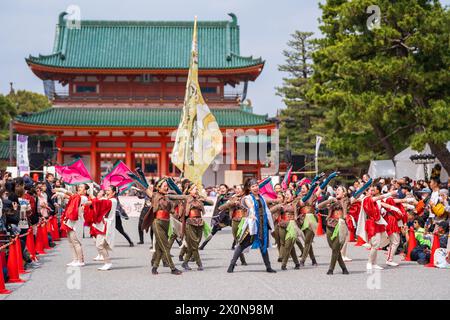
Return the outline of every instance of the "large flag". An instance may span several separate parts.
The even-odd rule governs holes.
[[[260,194],[265,198],[274,199],[278,198],[277,197],[277,195],[274,190],[271,181],[271,177],[268,177],[259,183]]]
[[[85,183],[89,183],[92,182],[92,179],[82,160],[78,159],[70,164],[61,166],[57,165],[55,166],[55,170],[59,176],[61,176],[65,184],[72,185],[77,185]]]
[[[292,165],[291,165],[288,170],[288,171],[285,176],[282,182],[282,186],[283,190],[287,190],[289,186],[291,175],[293,167]]]
[[[195,18],[193,36],[190,66],[181,121],[179,125],[171,159],[174,165],[180,169],[184,177],[201,186],[203,175],[218,154],[222,153],[223,143],[223,137],[215,118],[210,111],[203,98],[198,80],[198,70],[199,66],[198,53],[197,30],[197,18]]]
[[[104,176],[102,180],[101,185],[102,190],[106,190],[110,186],[114,186],[118,188],[119,193],[123,192],[130,188],[134,184],[134,180],[130,178],[129,174],[133,172],[121,161],[116,163],[116,164],[108,174]]]

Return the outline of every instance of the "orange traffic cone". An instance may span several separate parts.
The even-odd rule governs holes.
[[[430,262],[429,263],[425,265],[425,267],[429,267],[433,268],[435,267],[434,262],[434,257],[436,250],[440,248],[440,244],[439,237],[436,233],[434,235],[431,252],[430,258]]]
[[[316,233],[317,236],[321,236],[325,234],[324,233],[322,225],[322,218],[321,214],[318,214],[318,224],[317,228]]]
[[[0,252],[1,257],[0,258],[0,294],[9,294],[12,292],[8,290],[7,290],[5,286],[4,276],[3,271],[3,256],[4,252]]]
[[[21,283],[25,282],[24,280],[20,279],[19,273],[19,269],[17,263],[17,255],[16,240],[13,240],[13,242],[9,247],[9,254],[7,264],[8,273],[9,277],[9,283]]]
[[[407,261],[411,261],[411,253],[413,250],[417,245],[415,234],[413,227],[412,226],[409,230],[408,250],[407,253],[407,254],[404,260]]]
[[[46,229],[46,224],[42,224],[44,225],[41,228],[43,242],[44,248],[48,250],[52,248],[49,245],[48,236],[47,227]]]
[[[361,246],[365,244],[365,241],[359,236],[357,237],[357,241],[355,245],[356,246]]]
[[[59,232],[57,218],[56,216],[53,216],[51,220],[52,229],[51,236],[54,242],[55,241],[60,241],[60,237]]]
[[[31,226],[28,231],[28,234],[26,240],[26,247],[29,253],[32,260],[35,261],[37,260],[36,256],[36,252],[34,240],[33,229]]]
[[[16,254],[17,262],[19,274],[24,274],[28,273],[24,268],[24,263],[22,251],[22,247],[20,238],[17,238],[16,245],[16,249],[17,253]]]
[[[4,251],[0,251],[0,259],[3,266],[6,266],[7,264],[6,257],[6,253]]]
[[[45,255],[46,253],[44,247],[43,237],[41,227],[39,224],[37,228],[36,240],[35,249],[37,253],[41,255]]]

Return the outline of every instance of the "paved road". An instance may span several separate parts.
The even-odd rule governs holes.
[[[191,299],[323,299],[419,299],[423,297],[429,299],[450,299],[450,271],[422,267],[415,263],[404,262],[397,269],[386,269],[375,275],[369,277],[365,271],[367,251],[363,248],[350,246],[349,253],[355,260],[347,265],[351,275],[342,275],[337,266],[335,275],[331,276],[326,275],[330,254],[325,237],[316,238],[314,247],[319,263],[319,267],[312,267],[309,260],[303,270],[293,270],[292,261],[287,271],[270,274],[265,272],[259,252],[254,250],[247,255],[248,267],[237,266],[234,274],[227,274],[226,270],[232,254],[230,249],[232,236],[229,228],[219,233],[201,253],[205,271],[199,272],[194,270],[179,276],[172,276],[167,269],[160,267],[160,275],[156,276],[151,275],[149,264],[151,256],[149,251],[148,244],[129,248],[124,238],[117,233],[117,245],[113,254],[114,269],[108,272],[97,272],[98,263],[91,262],[97,254],[92,239],[82,239],[88,265],[79,272],[81,278],[79,290],[75,281],[77,274],[72,270],[68,270],[64,265],[71,260],[67,240],[63,240],[52,252],[41,258],[43,265],[23,277],[28,281],[21,285],[6,285],[13,293],[0,299],[20,300],[35,299]],[[134,240],[137,240],[137,219],[133,218],[123,224]],[[276,262],[276,249],[270,249],[270,255],[273,266],[280,271],[280,264]],[[177,258],[179,250],[176,244],[173,253]],[[384,252],[380,252],[378,261],[384,260]]]

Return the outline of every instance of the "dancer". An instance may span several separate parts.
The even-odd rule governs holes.
[[[399,264],[393,261],[397,250],[400,243],[400,238],[401,228],[407,221],[407,215],[406,211],[401,202],[404,202],[404,199],[394,199],[390,197],[383,202],[381,204],[384,209],[385,215],[382,217],[387,221],[386,231],[389,238],[389,245],[386,263],[386,265],[393,267],[399,266]]]
[[[238,185],[235,189],[235,194],[226,203],[219,207],[219,211],[227,211],[231,212],[232,228],[232,232],[234,241],[233,244],[237,243],[238,239],[238,230],[242,219],[247,216],[247,209],[243,206],[242,201],[244,194],[243,185]],[[242,253],[239,257],[242,265],[245,266],[247,265],[244,255]]]
[[[299,266],[303,267],[305,263],[307,256],[310,255],[313,266],[318,266],[313,250],[312,245],[317,227],[317,221],[314,215],[315,207],[318,197],[331,181],[333,179],[337,176],[338,172],[333,172],[319,187],[316,192],[316,187],[322,175],[317,176],[313,181],[311,187],[306,184],[302,185],[301,194],[305,194],[298,204],[298,210],[300,214],[297,215],[297,224],[304,234],[305,238],[305,243]]]
[[[201,197],[197,186],[193,183],[189,183],[185,191],[185,210],[186,226],[185,230],[186,238],[187,250],[182,267],[186,270],[192,270],[188,264],[192,256],[195,260],[198,267],[198,271],[204,271],[199,252],[199,245],[201,241],[203,231],[206,226],[206,222],[202,218],[205,213],[204,205],[213,205],[213,201]]]
[[[370,187],[367,192],[366,196],[360,201],[362,202],[360,214],[358,220],[358,224],[356,234],[362,238],[369,245],[370,251],[366,269],[370,272],[374,269],[379,270],[383,270],[384,268],[376,264],[378,249],[388,244],[388,240],[386,232],[386,222],[381,215],[380,211],[376,202],[382,197],[373,197],[376,192],[374,187]]]
[[[246,181],[244,192],[245,196],[243,200],[243,205],[248,209],[248,218],[242,221],[241,231],[239,234],[239,242],[235,250],[227,272],[231,274],[234,270],[237,260],[241,255],[245,249],[251,246],[252,249],[260,249],[260,250],[267,272],[272,273],[276,273],[276,271],[271,268],[268,249],[270,243],[269,232],[274,230],[274,226],[271,213],[264,199],[259,193],[259,185],[257,180],[252,178]]]
[[[96,247],[98,251],[98,256],[96,260],[100,261],[102,260],[106,263],[101,267],[97,269],[100,271],[109,271],[112,267],[111,259],[108,251],[112,251],[114,247],[115,231],[115,223],[117,206],[118,202],[116,197],[117,189],[115,186],[109,186],[106,191],[106,198],[95,199],[91,202],[94,212],[94,222],[91,227],[91,234],[96,240]],[[102,191],[99,196],[103,195]]]
[[[144,205],[142,209],[139,217],[138,228],[139,241],[138,244],[140,245],[144,244],[144,232],[142,228],[143,221],[145,216],[149,211],[151,207],[151,197],[150,199],[148,188],[144,191],[140,190],[138,192],[138,198],[140,199],[144,199]]]
[[[268,206],[272,214],[272,219],[274,223],[274,229],[271,234],[275,241],[275,246],[278,251],[278,257],[277,261],[280,262],[282,261],[281,246],[279,224],[282,218],[281,214],[282,210],[282,204],[284,203],[285,199],[283,192],[278,192],[276,200],[269,199],[265,199]]]
[[[348,233],[348,229],[345,220],[350,203],[347,194],[346,187],[340,186],[336,190],[336,197],[331,197],[318,205],[318,209],[328,208],[328,214],[326,220],[326,232],[328,244],[332,251],[331,260],[327,274],[332,276],[337,261],[342,270],[343,274],[348,275],[349,273],[342,256],[341,251],[346,241]]]
[[[63,221],[61,229],[67,232],[68,237],[70,245],[72,250],[73,256],[73,261],[67,264],[67,266],[81,267],[85,265],[83,252],[82,245],[77,236],[76,229],[76,225],[80,215],[82,216],[83,212],[83,205],[88,202],[87,190],[89,190],[89,186],[85,184],[80,184],[77,188],[77,193],[72,195],[69,191],[65,191],[65,196],[69,197],[69,201],[64,212],[62,217]]]
[[[170,212],[173,211],[174,205],[171,200],[176,200],[180,199],[180,196],[168,194],[169,188],[167,181],[167,179],[161,179],[157,184],[154,193],[150,187],[149,192],[151,195],[152,212],[154,219],[151,225],[155,234],[155,251],[152,258],[152,275],[158,275],[158,269],[161,259],[170,267],[172,275],[180,275],[181,271],[176,268],[174,263],[170,254],[170,247],[168,234],[170,225]]]
[[[221,205],[222,206],[229,200],[230,196],[228,193],[229,189],[226,184],[221,184],[219,187],[219,193],[213,212],[213,216],[211,221],[212,227],[212,233],[207,237],[199,248],[199,250],[203,250],[205,247],[215,234],[223,228],[231,225],[230,216],[228,209],[224,210],[220,209]]]
[[[122,215],[127,221],[129,219],[128,216],[125,211],[121,205],[117,195],[116,196],[117,207],[115,213],[116,217],[115,218],[115,228],[121,235],[125,237],[125,238],[128,242],[130,247],[134,247],[134,244],[128,235],[124,230],[122,223],[122,218],[121,220]]]
[[[290,188],[285,191],[285,202],[282,204],[274,207],[270,211],[276,210],[278,206],[282,206],[281,211],[280,220],[278,224],[279,232],[280,245],[281,259],[282,266],[281,267],[282,270],[287,270],[287,263],[290,255],[291,256],[295,265],[294,269],[300,269],[300,266],[294,245],[297,239],[297,232],[295,226],[295,217],[297,202],[293,192]]]

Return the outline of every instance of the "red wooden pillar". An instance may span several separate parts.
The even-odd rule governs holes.
[[[231,156],[230,154],[231,166],[231,170],[237,170],[237,134],[236,136],[233,132],[232,137],[232,145],[230,150]]]
[[[168,171],[167,154],[167,133],[160,132],[161,140],[161,149],[160,162],[160,166],[161,166],[159,171],[161,177],[167,176],[169,175]]]
[[[99,164],[97,160],[97,137],[96,137],[98,133],[94,132],[90,132],[91,138],[90,160],[90,170],[91,176],[95,181],[99,181]]]
[[[133,170],[132,164],[133,166],[132,152],[132,148],[131,133],[127,132],[126,134],[125,132],[126,140],[126,163],[127,167]]]

